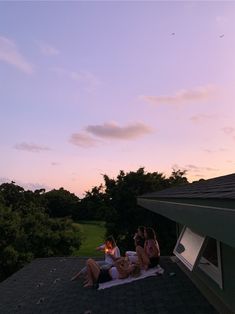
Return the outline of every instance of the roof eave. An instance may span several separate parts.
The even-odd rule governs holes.
[[[154,199],[150,199],[139,197],[138,200],[138,204],[141,206],[166,217],[181,224],[186,225],[201,234],[209,236],[229,245],[235,248],[235,234],[234,230],[235,226],[235,211],[231,209],[227,208],[214,207],[194,204],[181,203],[177,202],[165,201]]]

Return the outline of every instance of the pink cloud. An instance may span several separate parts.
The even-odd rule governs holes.
[[[69,141],[71,143],[76,146],[79,146],[85,148],[89,148],[95,146],[97,144],[97,140],[92,137],[88,134],[80,132],[81,133],[73,133],[70,138]]]
[[[189,171],[195,172],[198,173],[196,172],[210,171],[208,172],[213,171],[218,171],[219,169],[208,167],[201,167],[191,164],[189,164],[184,167]]]
[[[33,72],[33,67],[18,50],[14,42],[5,37],[0,36],[0,61],[2,61],[15,67],[27,74],[32,74]]]
[[[51,162],[51,165],[54,166],[60,165],[60,163],[56,162]]]
[[[47,43],[43,41],[36,41],[36,43],[40,50],[43,55],[48,56],[54,56],[59,54],[60,53],[59,50],[50,44]]]
[[[50,150],[50,148],[45,146],[38,145],[33,143],[29,143],[24,142],[17,144],[14,147],[15,149],[20,150],[37,153],[42,151],[46,151]]]
[[[60,77],[68,79],[78,83],[80,86],[82,88],[88,92],[90,92],[97,88],[101,83],[99,79],[92,73],[88,71],[81,71],[69,70],[65,68],[61,67],[55,67],[50,70]]]
[[[125,126],[122,127],[117,124],[113,122],[111,123],[105,123],[102,125],[90,125],[86,127],[86,131],[96,136],[103,138],[122,139],[127,140],[131,139],[135,139],[152,132],[151,128],[148,126],[142,123],[138,123],[132,124]]]
[[[203,149],[203,151],[210,154],[215,153],[222,152],[226,152],[229,150],[225,148],[219,148],[217,149],[213,149],[215,150],[209,149]]]
[[[222,128],[222,131],[226,134],[232,134],[235,130],[235,128],[231,127],[226,127]]]
[[[39,189],[43,189],[47,190],[51,189],[45,184],[38,183],[26,182],[21,181],[14,178],[6,178],[0,177],[0,184],[5,183],[11,183],[12,181],[16,183],[15,184],[20,186],[24,188],[26,190],[30,190],[34,191]]]
[[[215,87],[211,85],[206,85],[208,86],[200,86],[196,87],[193,89],[183,89],[178,91],[174,94],[173,95],[151,96],[140,96],[140,98],[149,103],[156,105],[168,104],[179,105],[191,102],[199,101],[203,101],[208,99],[215,94],[216,89]]]
[[[211,119],[214,119],[218,117],[215,115],[199,114],[193,116],[189,119],[196,123]]]

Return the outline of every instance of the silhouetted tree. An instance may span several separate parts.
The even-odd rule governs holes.
[[[70,255],[80,247],[82,237],[78,226],[74,225],[72,221],[68,219],[50,218],[43,206],[45,200],[43,197],[44,191],[39,192],[25,191],[13,182],[0,185],[0,279],[3,279],[15,271],[34,258],[39,257]]]
[[[168,180],[169,180],[169,182],[170,186],[174,186],[178,185],[187,184],[188,182],[188,181],[185,175],[186,175],[187,171],[186,170],[182,170],[178,169],[178,170],[173,168],[172,174],[171,175]]]
[[[59,190],[54,189],[44,194],[45,199],[47,203],[47,210],[51,218],[52,217],[65,217],[69,216],[75,219],[78,215],[79,207],[79,198],[74,194],[62,188],[58,189]]]
[[[86,193],[83,199],[81,199],[80,206],[79,205],[78,219],[83,220],[106,220],[106,215],[108,211],[109,213],[109,207],[107,203],[107,196],[105,192],[104,193],[104,189],[103,185],[98,186],[100,187],[93,187],[90,191],[86,191]]]
[[[182,178],[182,173],[177,171],[173,173],[171,179],[167,179],[162,173],[155,172],[151,173],[145,173],[144,168],[140,168],[135,172],[132,171],[128,173],[121,171],[120,172],[116,179],[111,179],[106,175],[104,175],[106,197],[110,210],[110,215],[106,215],[106,225],[108,234],[113,234],[116,239],[123,250],[130,249],[133,244],[133,235],[139,225],[152,226],[157,232],[163,253],[170,254],[176,239],[176,228],[175,223],[159,215],[153,213],[137,205],[137,197],[145,193],[161,190],[176,184],[181,184],[184,180],[178,180],[178,177]]]

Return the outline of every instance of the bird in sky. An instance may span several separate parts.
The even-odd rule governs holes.
[[[223,34],[218,37],[222,38],[224,37],[224,34]]]

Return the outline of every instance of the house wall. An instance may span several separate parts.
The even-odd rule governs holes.
[[[235,248],[234,248],[223,243],[221,243],[220,246],[221,261],[222,267],[222,277],[223,285],[222,290],[219,286],[214,280],[198,267],[195,268],[193,272],[190,272],[183,267],[183,270],[187,272],[188,275],[197,285],[199,280],[201,284],[197,286],[207,298],[208,297],[210,302],[213,303],[216,307],[220,309],[219,313],[229,314],[227,307],[230,311],[230,313],[235,313]],[[219,306],[215,305],[218,304],[216,298],[219,298],[219,304],[220,302],[226,305],[226,309],[224,309]],[[179,236],[184,226],[181,224],[177,224],[179,232],[178,235]],[[203,289],[202,285],[205,285],[206,289]],[[209,289],[210,293],[207,293]]]
[[[223,286],[222,290],[215,281],[204,273],[199,267],[195,268],[194,275],[198,277],[217,297],[230,308],[232,313],[235,313],[235,249],[225,244],[221,243],[221,256],[222,270]]]
[[[222,295],[230,305],[234,312],[235,314],[235,248],[233,248],[229,246],[224,244],[221,249],[222,251],[222,268],[224,284],[224,288],[221,292],[221,297]]]

